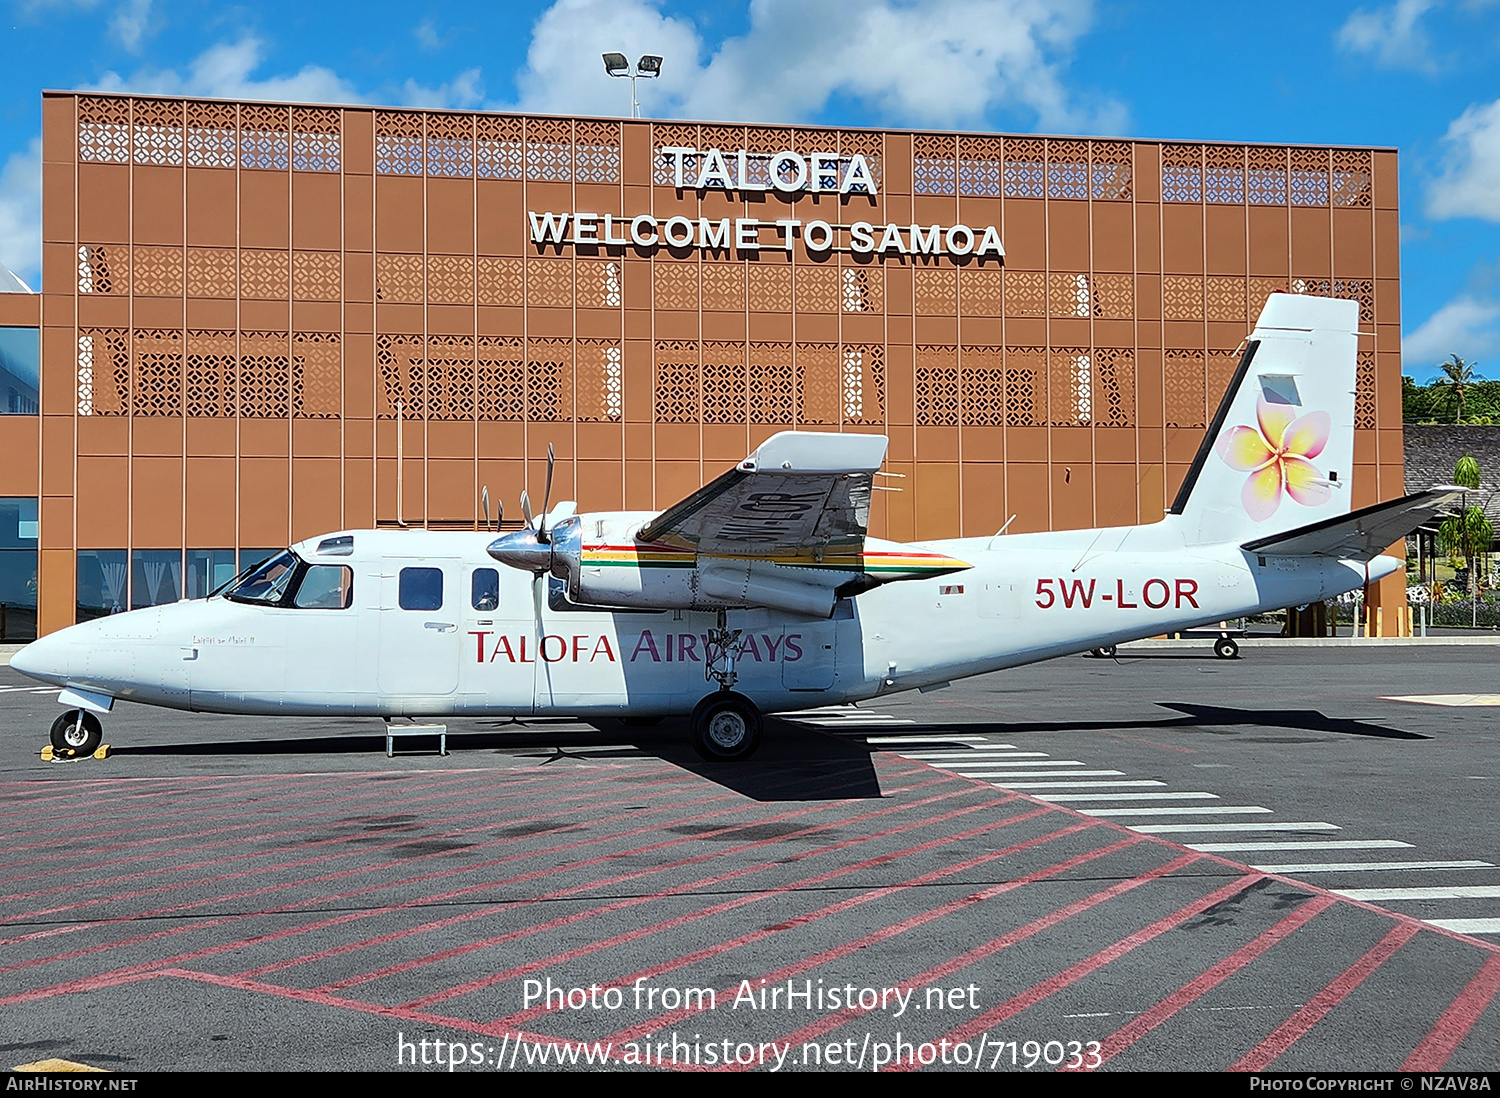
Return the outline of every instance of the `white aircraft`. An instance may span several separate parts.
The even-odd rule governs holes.
[[[1237,371],[1170,511],[1155,524],[897,544],[866,536],[870,497],[888,442],[879,435],[787,432],[772,436],[740,464],[662,513],[578,513],[568,502],[534,519],[524,492],[525,529],[503,535],[415,530],[343,531],[299,543],[208,597],[93,620],[43,637],[12,657],[12,668],[63,688],[51,743],[63,756],[93,752],[102,737],[99,717],[119,699],[193,711],[248,714],[420,717],[554,714],[640,719],[690,714],[692,744],[709,759],[745,759],[758,746],[762,714],[853,702],[1341,594],[1404,568],[1382,550],[1449,505],[1462,490],[1436,489],[1350,512],[1358,304],[1350,301],[1272,294],[1244,348]]]

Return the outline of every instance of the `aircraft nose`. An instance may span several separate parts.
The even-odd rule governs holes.
[[[10,657],[10,667],[27,676],[47,682],[61,682],[65,676],[63,667],[65,651],[70,646],[55,633],[32,642]]]

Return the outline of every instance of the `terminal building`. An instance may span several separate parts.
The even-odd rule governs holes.
[[[549,443],[558,457],[553,500],[576,499],[583,510],[664,508],[784,429],[879,432],[890,436],[888,491],[876,493],[871,533],[899,540],[1153,522],[1173,500],[1267,294],[1283,290],[1357,299],[1361,310],[1353,505],[1402,494],[1397,162],[1394,149],[1217,144],[638,121],[48,93],[43,96],[43,271],[41,293],[0,284],[0,350],[0,640],[19,640],[97,615],[199,595],[290,541],[333,529],[402,525],[481,529],[483,491],[516,523],[521,487],[540,497]],[[1405,605],[1399,574],[1370,598]]]

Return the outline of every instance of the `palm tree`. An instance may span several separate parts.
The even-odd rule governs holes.
[[[1447,391],[1456,400],[1457,408],[1455,423],[1462,423],[1464,405],[1468,389],[1478,378],[1474,370],[1478,363],[1470,364],[1455,354],[1450,354],[1450,361],[1438,365],[1442,376],[1436,381],[1436,385]]]

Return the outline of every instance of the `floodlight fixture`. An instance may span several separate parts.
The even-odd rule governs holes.
[[[662,57],[658,55],[642,55],[637,64],[637,74],[646,77],[655,77],[659,75],[662,61]]]
[[[638,60],[635,71],[631,72],[628,60],[623,53],[609,52],[602,55],[607,74],[612,77],[628,78],[631,82],[631,118],[639,118],[640,114],[635,85],[637,79],[659,77],[663,58],[659,55],[642,55]]]
[[[602,55],[605,68],[608,74],[613,77],[626,75],[629,71],[629,62],[624,54],[616,52],[607,52]]]

